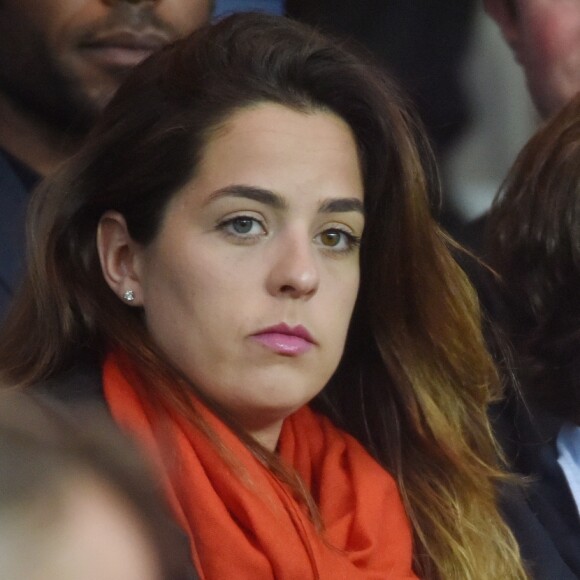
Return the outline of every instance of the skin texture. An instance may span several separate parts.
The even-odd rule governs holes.
[[[0,145],[41,173],[46,173],[62,156],[61,151],[73,146],[64,137],[73,142],[90,128],[97,113],[110,99],[131,68],[155,49],[194,30],[210,19],[210,0],[9,0],[2,0],[0,4]]]
[[[275,104],[262,104],[235,113],[209,140],[197,176],[170,201],[161,228],[152,244],[141,248],[129,238],[121,215],[109,211],[100,222],[99,247],[106,280],[120,298],[127,289],[135,290],[135,304],[143,306],[149,331],[157,343],[206,397],[220,405],[266,446],[274,450],[283,419],[317,395],[332,375],[340,360],[359,285],[359,247],[349,241],[349,236],[361,237],[364,226],[362,180],[354,138],[345,123],[333,114],[320,112],[303,114]],[[306,352],[298,354],[280,353],[256,339],[256,332],[282,323],[306,328],[313,339]],[[250,199],[240,186],[258,187],[265,199]]]
[[[506,0],[486,0],[486,10],[497,22],[525,72],[529,89],[535,104],[542,116],[546,117],[556,112],[572,98],[580,89],[580,0],[515,0],[515,14],[510,11]]]

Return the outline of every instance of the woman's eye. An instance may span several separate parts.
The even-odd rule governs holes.
[[[265,233],[265,229],[262,223],[258,219],[247,216],[238,216],[227,220],[219,224],[219,228],[231,235],[242,237],[251,237],[263,235]]]
[[[321,241],[323,245],[330,247],[334,247],[339,245],[345,236],[343,235],[345,234],[336,230],[331,230],[321,233]]]
[[[253,227],[256,225],[256,221],[250,218],[245,218],[241,217],[243,218],[238,218],[234,219],[231,223],[231,227],[236,233],[243,234],[247,234],[251,232]]]
[[[336,228],[332,228],[322,231],[317,237],[321,245],[325,248],[338,252],[347,252],[352,250],[360,244],[360,238],[349,232]]]

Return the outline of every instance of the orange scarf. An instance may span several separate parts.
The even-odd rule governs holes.
[[[245,470],[245,476],[240,478],[199,430],[177,413],[156,408],[140,394],[139,378],[127,356],[121,353],[110,353],[105,361],[103,375],[105,398],[116,422],[133,434],[144,444],[162,468],[169,500],[179,522],[190,538],[193,555],[199,571],[206,580],[324,579],[333,580],[408,579],[417,578],[411,570],[412,542],[410,528],[395,482],[367,453],[356,440],[338,429],[326,418],[305,407],[285,420],[279,442],[279,453],[284,462],[298,472],[319,506],[325,529],[322,534],[317,532],[304,508],[278,479],[254,457],[233,432],[214,414],[196,399],[193,405]],[[165,444],[170,439],[173,450],[168,453]]]

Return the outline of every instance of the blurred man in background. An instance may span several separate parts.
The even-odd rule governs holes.
[[[580,89],[580,3],[576,0],[485,0],[485,6],[487,11],[499,25],[506,40],[512,49],[516,58],[524,69],[530,93],[539,112],[544,118],[556,112],[572,98]]]
[[[0,321],[15,290],[23,262],[24,244],[24,214],[30,191],[39,178],[49,173],[75,151],[101,109],[105,106],[129,71],[153,51],[201,26],[210,19],[213,0],[0,0]]]
[[[547,118],[562,108],[580,89],[580,0],[484,0],[485,9],[496,22],[525,74],[529,91],[535,105],[542,118]],[[485,255],[484,243],[487,213],[468,225],[459,235],[461,241],[480,255]]]

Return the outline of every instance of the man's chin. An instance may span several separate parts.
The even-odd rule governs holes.
[[[580,86],[576,91],[568,87],[564,88],[546,84],[545,78],[541,80],[538,87],[528,85],[529,91],[533,102],[541,118],[546,119],[557,113],[580,91]]]

